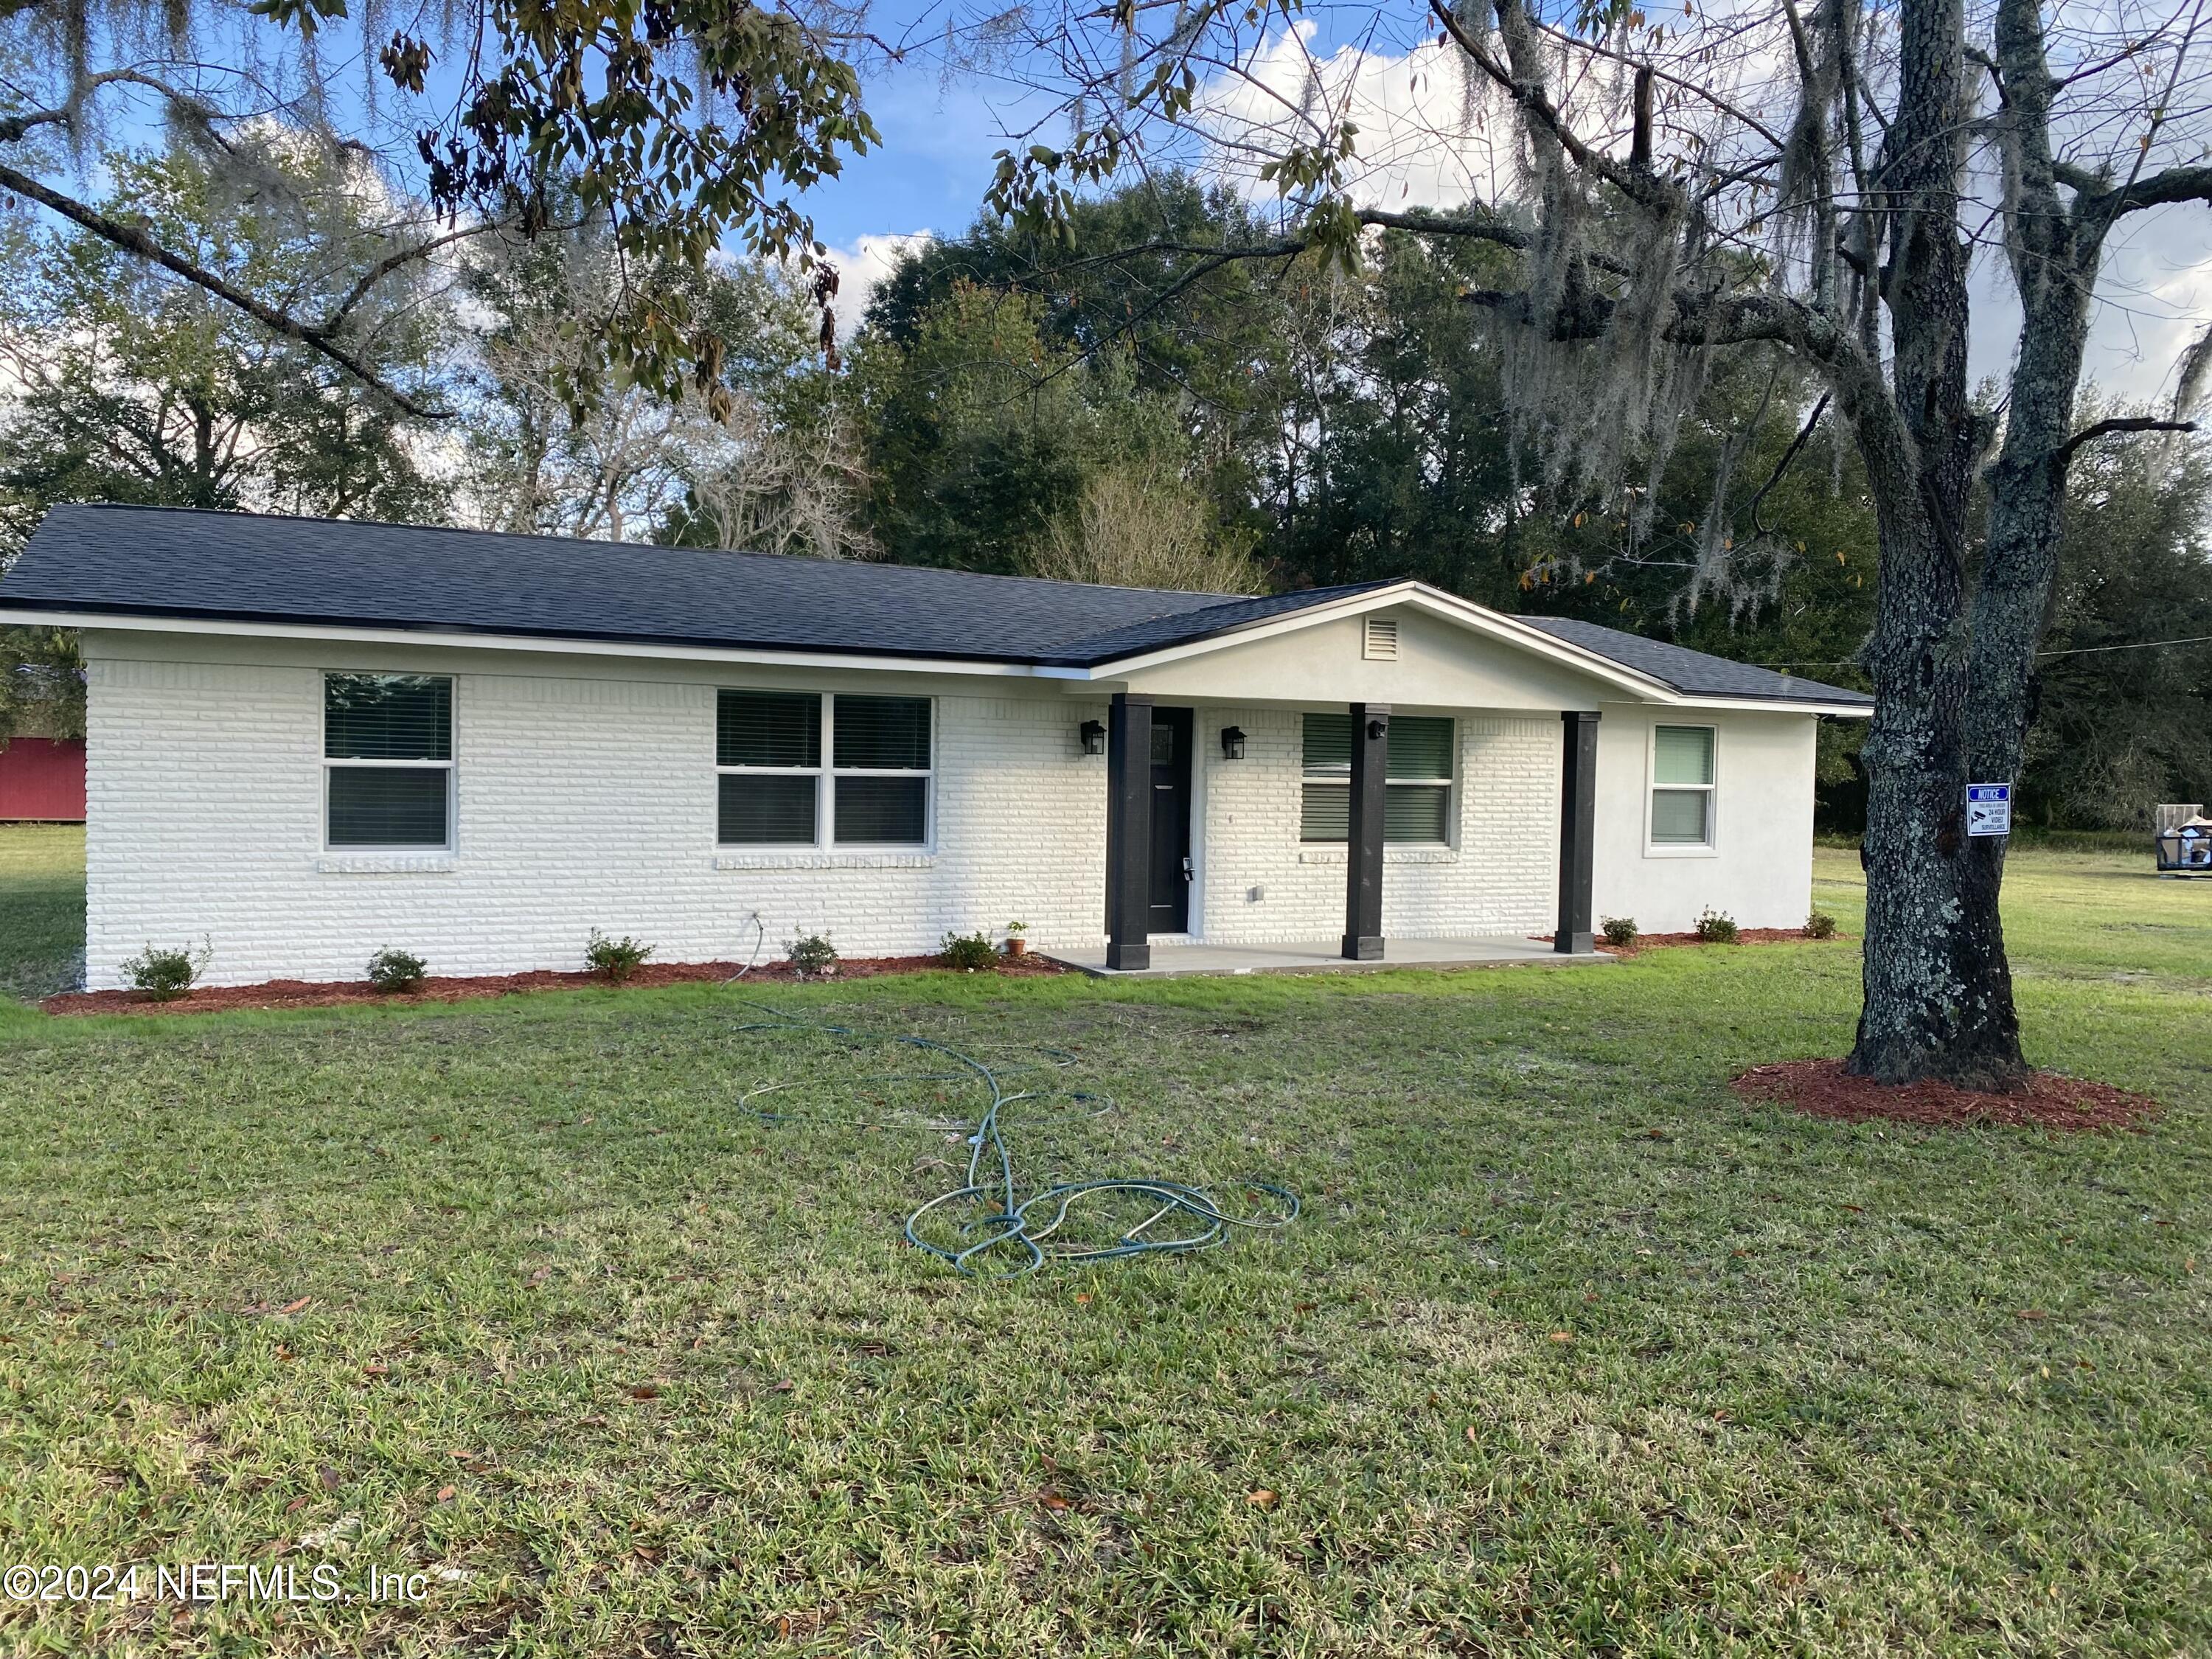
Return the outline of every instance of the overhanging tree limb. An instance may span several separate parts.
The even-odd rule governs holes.
[[[2087,444],[2109,435],[2149,432],[2192,433],[2198,429],[2195,422],[2149,417],[2114,417],[2100,420],[2069,438],[2049,457],[2051,465],[2063,467],[2077,450]]]
[[[2091,212],[2127,213],[2157,206],[2187,202],[2212,202],[2212,166],[2175,167],[2090,198],[2088,205]]]
[[[333,362],[408,414],[422,418],[443,419],[451,412],[426,405],[393,386],[322,329],[302,322],[161,245],[143,229],[112,218],[13,168],[0,164],[0,189],[19,194],[59,215],[113,245],[158,265],[250,316],[278,334],[295,341]]]

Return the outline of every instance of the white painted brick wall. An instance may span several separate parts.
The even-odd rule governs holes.
[[[1103,939],[1105,764],[1079,753],[1074,726],[1103,708],[1060,696],[939,697],[936,853],[927,855],[737,856],[715,846],[714,690],[710,684],[458,672],[455,690],[458,832],[453,856],[397,861],[321,852],[320,672],[315,669],[94,659],[90,665],[88,983],[96,989],[125,983],[120,963],[143,946],[212,940],[211,983],[360,978],[369,954],[389,945],[421,953],[435,973],[477,974],[578,967],[590,928],[648,939],[664,961],[743,959],[751,950],[756,908],[767,926],[767,960],[799,931],[825,931],[848,956],[933,951],[945,933],[1026,920],[1039,946],[1095,946]]]
[[[935,852],[926,854],[755,854],[715,848],[714,672],[696,666],[415,651],[326,665],[454,672],[459,830],[452,856],[394,861],[322,852],[321,663],[302,651],[210,637],[155,647],[89,634],[88,979],[95,989],[122,984],[121,962],[143,947],[212,941],[211,981],[356,978],[380,947],[415,950],[440,974],[578,968],[590,928],[649,939],[665,961],[742,958],[751,951],[755,910],[766,924],[765,960],[799,932],[826,931],[850,957],[933,951],[945,933],[1026,920],[1037,948],[1095,949],[1103,941],[1105,761],[1079,753],[1076,726],[1106,711],[1099,702],[977,679],[938,681]],[[1812,721],[1783,714],[1721,715],[1720,850],[1699,860],[1654,858],[1642,847],[1649,714],[1614,708],[1601,727],[1598,911],[1675,927],[1710,902],[1749,925],[1796,925],[1809,888]],[[1385,860],[1384,932],[1400,937],[1547,933],[1555,917],[1560,732],[1556,715],[1472,713],[1459,716],[1453,842],[1443,849],[1393,848]],[[1344,925],[1344,853],[1298,842],[1302,716],[1291,707],[1208,705],[1197,716],[1193,932],[1224,942],[1335,939]],[[1233,723],[1248,733],[1244,759],[1222,760],[1218,733]]]
[[[1442,848],[1393,848],[1386,853],[1382,920],[1386,936],[1455,937],[1549,932],[1555,918],[1560,735],[1557,718],[1469,714],[1457,718],[1458,763],[1450,845]],[[1197,928],[1211,940],[1254,942],[1339,938],[1343,933],[1347,872],[1343,848],[1302,845],[1298,838],[1303,763],[1303,715],[1290,708],[1250,707],[1202,710],[1197,746],[1204,769]],[[1248,736],[1243,761],[1221,759],[1218,733],[1227,725],[1241,726]]]

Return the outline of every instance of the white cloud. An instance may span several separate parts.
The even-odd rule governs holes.
[[[1480,118],[1487,94],[1466,82],[1462,53],[1431,42],[1397,54],[1346,45],[1325,57],[1313,56],[1314,23],[1303,20],[1277,36],[1234,73],[1218,74],[1200,94],[1198,121],[1226,143],[1224,175],[1255,198],[1273,198],[1275,186],[1256,176],[1260,155],[1294,142],[1316,143],[1333,123],[1349,119],[1358,129],[1347,174],[1351,195],[1362,204],[1393,210],[1460,206],[1474,198],[1494,199],[1510,173],[1511,148],[1492,135],[1510,133],[1508,125]]]
[[[903,254],[920,249],[934,239],[932,232],[926,229],[914,232],[862,234],[849,247],[832,247],[830,256],[839,271],[840,285],[835,308],[839,340],[848,340],[860,323],[875,289],[890,274]]]

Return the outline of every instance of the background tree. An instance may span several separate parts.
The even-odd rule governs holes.
[[[871,530],[890,560],[1017,574],[1025,569],[1054,523],[1079,511],[1086,480],[1109,465],[1157,465],[1182,477],[1190,453],[1190,438],[1172,401],[1139,392],[1138,366],[1126,349],[1087,356],[1045,338],[1046,304],[1027,289],[989,289],[963,280],[921,313],[909,343],[872,325],[856,344],[848,392],[867,446]]]
[[[1863,654],[1877,700],[1869,741],[1868,927],[1863,1012],[1850,1069],[1892,1082],[1931,1076],[1974,1086],[2013,1086],[2025,1072],[1998,909],[2004,842],[1963,833],[1966,781],[2019,776],[2039,641],[2052,587],[2069,463],[2085,442],[2124,428],[2077,428],[2075,411],[2090,311],[2111,233],[2137,213],[2210,197],[2195,17],[2047,21],[2034,0],[2003,0],[1971,22],[1959,0],[1903,0],[1895,11],[1834,3],[1807,15],[1791,2],[1656,21],[1622,3],[1549,15],[1516,0],[1371,9],[1369,40],[1402,23],[1407,49],[1432,32],[1471,89],[1449,143],[1479,128],[1522,158],[1469,211],[1414,216],[1365,206],[1350,187],[1358,127],[1317,64],[1303,96],[1238,127],[1200,106],[1201,82],[1267,86],[1274,40],[1297,8],[1212,3],[1173,9],[1064,8],[1036,17],[1032,63],[1063,98],[1071,137],[1003,155],[993,200],[1018,223],[1043,228],[1065,218],[1070,185],[1109,178],[1152,153],[1210,147],[1231,168],[1252,156],[1292,206],[1294,223],[1242,251],[1263,262],[1321,252],[1349,262],[1376,226],[1480,242],[1514,256],[1510,279],[1468,291],[1510,365],[1502,385],[1519,426],[1540,444],[1555,501],[1577,495],[1601,509],[1640,451],[1647,477],[1662,471],[1675,428],[1718,354],[1782,349],[1825,386],[1868,471],[1881,551],[1875,625]],[[1996,225],[2024,319],[1998,422],[1976,407],[1967,374],[1972,236]],[[1984,464],[1996,477],[1984,536],[1970,546],[1974,485]]]
[[[1090,476],[1073,508],[1049,524],[1028,562],[1028,573],[1048,579],[1123,586],[1233,593],[1264,592],[1264,574],[1250,554],[1250,537],[1241,530],[1224,533],[1214,524],[1205,495],[1193,484],[1156,464],[1110,466]]]
[[[2207,509],[2212,503],[2212,444],[2194,435],[2094,447],[2074,462],[2063,518],[2063,555],[2036,678],[2039,707],[2023,771],[2024,805],[2038,819],[2062,826],[2144,830],[2158,801],[2203,801],[2212,790],[2212,548],[2207,542]]]
[[[50,506],[62,501],[101,501],[432,520],[446,511],[445,490],[416,464],[408,416],[357,376],[191,283],[82,229],[42,230],[18,219],[0,233],[0,362],[10,393],[0,405],[0,568],[10,560]],[[142,226],[235,292],[275,303],[323,303],[347,276],[325,258],[373,219],[377,182],[359,169],[301,190],[218,173],[187,149],[110,156],[112,191],[100,210],[117,221]],[[83,672],[73,632],[27,628],[0,630],[0,741],[21,731],[66,738],[83,735]],[[356,311],[354,352],[385,384],[418,390],[437,383],[442,316],[416,282],[387,284]],[[258,151],[258,173],[278,179],[333,165],[326,154],[271,141]]]
[[[82,662],[74,630],[16,627],[0,631],[0,750],[18,735],[79,739],[85,735],[86,698]]]
[[[836,284],[796,194],[839,168],[842,156],[876,142],[848,58],[867,46],[842,7],[724,5],[720,0],[577,0],[553,8],[520,0],[481,0],[412,12],[388,40],[374,37],[388,20],[374,9],[356,25],[338,0],[23,0],[0,11],[0,189],[177,276],[422,413],[433,407],[383,376],[359,346],[363,310],[386,279],[418,270],[454,246],[496,231],[534,234],[552,227],[564,181],[608,224],[628,259],[699,269],[726,238],[766,258],[793,260],[826,307]],[[251,177],[256,137],[273,125],[327,163],[303,176],[313,185],[346,166],[374,168],[387,185],[376,246],[350,237],[325,250],[345,282],[296,296],[242,290],[153,227],[106,210],[88,193],[97,171],[86,164],[102,133],[165,123],[225,176]],[[597,394],[608,371],[669,396],[689,377],[705,390],[717,376],[720,343],[708,320],[658,294],[625,288],[592,354],[578,357],[569,391],[579,403]],[[332,84],[341,67],[374,64],[368,88]]]
[[[405,520],[438,517],[444,493],[425,476],[407,441],[413,422],[358,378],[179,277],[81,229],[41,232],[20,223],[0,246],[0,356],[13,391],[0,415],[0,533],[16,547],[53,501],[108,501]],[[110,156],[112,191],[102,211],[143,226],[239,293],[289,303],[320,303],[353,279],[325,255],[374,211],[378,182],[363,170],[295,191],[288,179],[330,164],[319,152],[270,142],[256,165],[279,183],[240,190],[185,149]],[[427,397],[440,378],[445,320],[434,294],[418,283],[392,283],[356,313],[356,351],[384,382]]]
[[[629,293],[644,293],[693,313],[713,302],[719,271],[662,264],[641,271],[629,269],[605,222],[580,210],[581,219],[533,238],[483,244],[460,281],[473,328],[460,383],[465,407],[459,432],[468,456],[467,513],[486,526],[514,532],[625,540],[649,533],[682,500],[694,454],[718,445],[717,408],[688,383],[665,396],[635,382],[617,382],[580,404],[574,395],[580,379],[589,379],[607,319]]]

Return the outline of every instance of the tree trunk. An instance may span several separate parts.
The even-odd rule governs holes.
[[[2014,203],[2006,236],[2023,315],[2003,443],[1990,477],[1990,525],[1972,607],[1965,743],[1969,781],[2017,783],[2035,708],[2035,652],[2045,629],[2058,562],[2067,474],[2065,446],[2071,434],[2105,226],[2070,210],[2058,198],[2049,146],[2048,119],[2051,88],[2036,0],[2001,0],[1995,39],[2009,94],[2002,114]],[[2011,1076],[2023,1076],[2000,910],[2008,837],[1970,838],[1960,883],[1961,942],[1975,954],[1972,973],[1996,995],[2011,1033]]]
[[[1986,938],[1968,915],[1965,809],[1968,649],[1965,629],[1966,538],[1977,428],[1966,394],[1969,248],[1958,229],[1958,192],[1965,166],[1964,19],[1960,0],[1905,0],[1900,13],[1900,111],[1875,172],[1881,207],[1887,214],[1893,392],[1907,434],[1903,453],[1869,453],[1870,475],[1890,482],[1878,501],[1882,572],[1869,657],[1878,701],[1863,755],[1869,781],[1863,1012],[1848,1071],[1892,1084],[1934,1078],[1972,1088],[2011,1087],[2023,1071],[2001,938]],[[1863,421],[1857,425],[1863,448],[1878,441]]]

